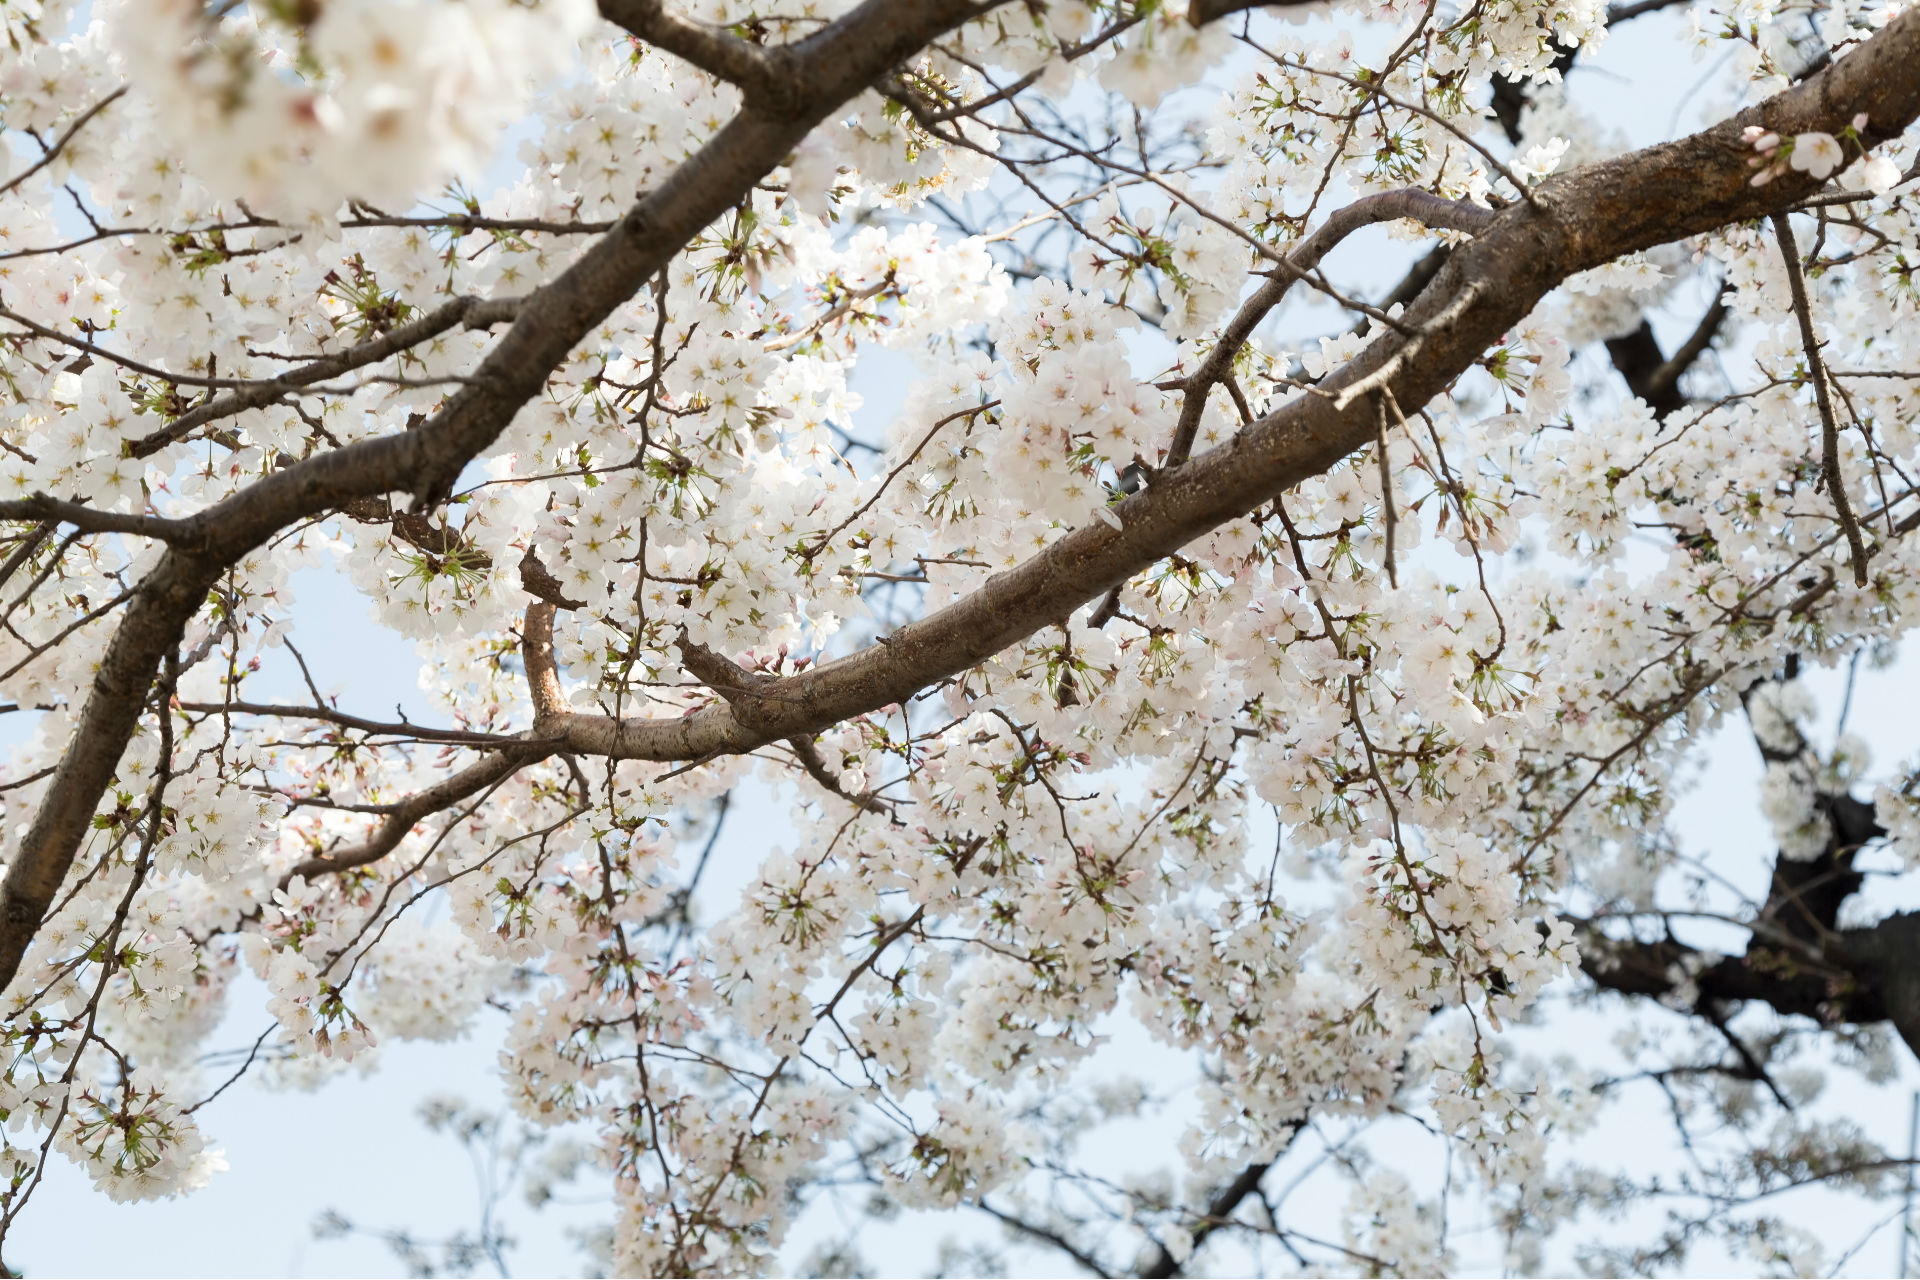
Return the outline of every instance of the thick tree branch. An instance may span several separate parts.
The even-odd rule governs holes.
[[[1457,248],[1404,318],[1415,337],[1385,334],[1323,384],[1241,431],[1230,443],[1161,473],[1154,484],[1111,508],[1122,528],[1094,519],[951,606],[901,628],[880,644],[687,716],[666,719],[577,716],[566,723],[569,751],[664,761],[697,760],[823,729],[854,715],[895,704],[1057,621],[1201,534],[1254,509],[1374,439],[1373,416],[1360,390],[1380,378],[1401,406],[1421,405],[1446,387],[1548,291],[1569,276],[1638,250],[1786,208],[1812,190],[1816,180],[1795,172],[1755,189],[1741,130],[1751,122],[1781,133],[1840,130],[1859,112],[1867,113],[1869,144],[1898,132],[1920,112],[1920,79],[1910,68],[1920,49],[1920,14],[1904,15],[1828,71],[1702,133],[1573,171],[1536,187],[1536,202],[1503,210],[1469,243]]]
[[[662,0],[597,0],[601,16],[654,47],[663,50],[720,79],[738,86],[752,103],[769,106],[784,102],[797,88],[787,81],[787,70],[766,49],[713,27],[668,13]]]
[[[190,519],[200,545],[190,552],[174,547],[145,578],[105,653],[64,755],[0,885],[0,987],[10,982],[91,825],[94,809],[133,733],[157,666],[227,568],[287,525],[361,499],[405,489],[423,509],[447,494],[464,465],[492,442],[520,408],[543,392],[548,376],[603,319],[632,296],[692,238],[731,208],[820,122],[898,62],[992,5],[974,0],[868,0],[837,21],[782,51],[802,87],[793,109],[770,115],[749,106],[638,202],[621,221],[555,280],[523,301],[511,327],[441,412],[417,429],[368,439],[285,467]]]
[[[1842,928],[1837,924],[1841,905],[1863,882],[1852,861],[1859,847],[1886,835],[1869,804],[1846,795],[1821,795],[1816,800],[1830,827],[1827,848],[1804,862],[1776,857],[1768,898],[1755,915],[1752,940],[1743,956],[1715,956],[1670,937],[1654,942],[1608,937],[1590,922],[1581,926],[1581,967],[1599,988],[1631,995],[1668,999],[1692,982],[1694,1009],[1711,1020],[1719,1006],[1744,1002],[1761,1002],[1781,1014],[1809,1017],[1824,1026],[1890,1020],[1916,1055],[1920,1055],[1920,913],[1903,913],[1866,927]],[[1784,754],[1762,746],[1769,760]]]
[[[170,542],[184,540],[190,535],[189,526],[180,521],[154,516],[106,511],[81,503],[57,499],[45,494],[35,494],[27,498],[0,501],[0,521],[51,522],[55,525],[70,525],[86,533],[116,533],[136,535]]]
[[[1670,358],[1662,352],[1650,322],[1644,319],[1633,331],[1604,342],[1613,363],[1630,390],[1662,417],[1684,408],[1688,398],[1680,391],[1680,380],[1709,348],[1730,311],[1724,295],[1710,306],[1686,341]]]
[[[1920,1057],[1920,911],[1892,915],[1869,927],[1837,930],[1815,954],[1800,947],[1775,946],[1758,934],[1743,956],[1715,956],[1671,939],[1649,942],[1606,937],[1590,925],[1580,929],[1581,970],[1602,990],[1657,999],[1670,998],[1691,981],[1696,1008],[1757,1001],[1784,1015],[1806,1017],[1825,1027],[1889,1021],[1914,1054]]]
[[[1638,326],[1626,333],[1605,340],[1604,344],[1615,369],[1625,381],[1630,391],[1648,404],[1661,417],[1684,406],[1684,399],[1677,395],[1677,378],[1674,387],[1667,395],[1657,396],[1653,393],[1653,375],[1668,362],[1650,322],[1643,317]]]
[[[1784,932],[1813,944],[1823,942],[1837,930],[1841,904],[1862,886],[1865,877],[1854,866],[1856,852],[1867,842],[1886,836],[1875,818],[1873,806],[1848,795],[1817,794],[1814,805],[1827,822],[1830,833],[1826,848],[1816,857],[1802,862],[1779,857],[1775,860],[1768,897],[1760,916]]]
[[[586,608],[585,602],[574,600],[565,595],[563,585],[547,568],[535,552],[529,548],[519,563],[522,587],[531,595],[551,606],[570,609]],[[551,627],[550,619],[547,625]]]
[[[523,663],[527,674],[534,711],[535,732],[546,734],[553,725],[571,715],[559,679],[553,645],[554,603],[542,600],[528,607],[523,625],[522,640]]]
[[[1688,338],[1670,358],[1661,351],[1650,323],[1643,319],[1634,331],[1605,343],[1615,368],[1627,382],[1629,390],[1663,417],[1684,408],[1688,400],[1680,390],[1680,380],[1710,347],[1730,311],[1724,292],[1706,311]]]
[[[1196,28],[1237,13],[1258,8],[1281,8],[1316,2],[1314,0],[1191,0],[1188,10],[1188,19]]]
[[[1719,956],[1668,938],[1651,942],[1607,937],[1590,924],[1580,927],[1581,969],[1598,987],[1618,993],[1653,998],[1670,997],[1691,980],[1700,1003],[1764,1003],[1782,1014],[1809,1017],[1824,1026],[1885,1020],[1888,1013],[1875,988],[1859,984],[1850,972],[1837,965],[1813,965],[1803,953],[1769,946],[1758,937],[1743,956]]]
[[[1319,386],[1112,508],[1120,529],[1094,518],[1025,563],[870,648],[673,720],[569,715],[557,749],[625,758],[696,761],[819,730],[855,715],[893,705],[1025,638],[1214,527],[1244,515],[1368,443],[1375,433],[1363,390],[1383,386],[1401,406],[1422,405],[1444,390],[1548,291],[1569,276],[1636,251],[1790,207],[1816,189],[1816,179],[1793,171],[1755,189],[1742,129],[1751,123],[1782,135],[1842,131],[1861,113],[1867,146],[1899,134],[1920,112],[1920,11],[1905,13],[1820,74],[1704,132],[1550,178],[1457,249],[1404,318],[1412,337],[1388,332]],[[209,540],[206,553],[169,552],[142,586],[105,657],[68,749],[0,890],[0,978],[9,981],[88,828],[96,804],[135,725],[157,662],[229,563],[289,523],[355,499],[406,487],[422,506],[436,500],[577,343],[834,109],[902,58],[984,7],[961,0],[872,0],[791,50],[810,67],[807,111],[773,120],[746,109],[552,284],[533,294],[468,386],[422,429],[360,442],[276,473],[194,518]]]
[[[1838,952],[1855,972],[1875,974],[1875,991],[1884,1017],[1890,1021],[1916,1056],[1920,1056],[1920,911],[1892,915],[1870,928],[1842,931],[1837,942]]]

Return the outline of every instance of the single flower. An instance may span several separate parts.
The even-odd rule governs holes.
[[[1831,135],[1820,131],[1796,135],[1789,163],[1793,169],[1808,173],[1817,179],[1824,179],[1841,166],[1844,157],[1839,142]]]
[[[1901,177],[1900,168],[1890,159],[1883,156],[1874,156],[1868,158],[1861,171],[1862,186],[1877,194],[1883,194],[1899,184]]]

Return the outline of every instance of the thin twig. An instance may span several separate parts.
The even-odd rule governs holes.
[[[1387,414],[1385,390],[1373,393],[1378,461],[1382,496],[1385,549],[1384,560],[1390,587],[1397,589],[1397,572],[1395,564],[1395,541],[1397,518],[1392,493],[1393,476],[1388,456]]]
[[[1799,327],[1822,424],[1823,472],[1839,522],[1847,540],[1856,587],[1868,585],[1867,555],[1859,526],[1848,499],[1840,466],[1838,423],[1830,399],[1825,368],[1819,352],[1798,250],[1791,230],[1790,215],[1779,211],[1769,217],[1781,249],[1795,313]]]
[[[0,196],[12,192],[29,178],[53,162],[62,152],[75,135],[93,118],[126,93],[128,89],[123,85],[108,94],[79,115],[46,150],[40,159],[0,187]]]

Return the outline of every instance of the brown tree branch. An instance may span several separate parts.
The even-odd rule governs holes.
[[[1256,1162],[1247,1166],[1225,1187],[1220,1190],[1209,1204],[1205,1217],[1191,1232],[1195,1249],[1212,1233],[1228,1223],[1241,1202],[1257,1191],[1261,1181],[1271,1166],[1271,1162]],[[1164,1247],[1159,1247],[1154,1258],[1140,1274],[1150,1280],[1164,1280],[1181,1274],[1181,1266]]]
[[[55,526],[70,525],[85,533],[117,533],[137,535],[169,542],[183,540],[189,536],[189,528],[184,522],[155,516],[107,511],[81,503],[63,500],[37,493],[26,498],[0,501],[0,521],[50,522]]]
[[[549,732],[552,725],[570,715],[559,679],[553,645],[553,629],[556,607],[553,603],[542,600],[528,607],[522,629],[523,661],[529,683],[536,732]]]
[[[569,715],[559,681],[553,649],[554,604],[541,601],[529,607],[523,626],[522,653],[535,709],[534,731],[434,786],[425,789],[388,808],[386,819],[364,843],[307,858],[282,879],[333,873],[377,862],[398,846],[419,822],[511,777],[519,769],[553,755],[557,746],[551,732],[554,722]],[[360,721],[352,727],[367,727],[371,722]],[[305,709],[294,708],[295,713],[312,714]]]
[[[535,741],[485,756],[482,760],[421,791],[396,806],[365,843],[307,857],[282,878],[284,883],[299,875],[307,878],[344,871],[376,862],[398,847],[419,821],[510,778],[516,771],[553,753],[550,745]]]
[[[1587,921],[1578,926],[1582,970],[1600,989],[1656,999],[1674,994],[1688,979],[1689,969],[1700,1001],[1764,1003],[1782,1014],[1809,1017],[1824,1026],[1884,1020],[1887,1011],[1871,988],[1860,988],[1839,968],[1819,972],[1803,964],[1782,966],[1779,954],[1758,943],[1742,956],[1716,956],[1669,938],[1651,942],[1606,937]]]
[[[516,736],[431,727],[403,722],[380,722],[338,711],[328,707],[254,703],[249,701],[181,702],[175,704],[180,710],[196,714],[225,715],[244,715],[275,719],[295,719],[319,722],[357,731],[420,741],[491,748],[505,748],[519,745],[523,740]]]
[[[273,403],[290,393],[390,357],[456,327],[484,328],[512,319],[520,299],[482,299],[465,297],[454,299],[428,313],[334,355],[320,357],[281,376],[235,388],[185,412],[161,429],[132,443],[131,456],[143,459],[182,439],[199,426]]]
[[[1199,27],[1240,12],[1261,8],[1281,8],[1316,2],[1313,0],[1191,0],[1188,10],[1188,19],[1193,26]]]
[[[1829,824],[1828,844],[1816,857],[1802,861],[1776,857],[1768,897],[1748,926],[1754,932],[1744,955],[1713,956],[1669,937],[1654,942],[1608,937],[1591,921],[1579,925],[1582,970],[1600,989],[1653,998],[1671,997],[1690,977],[1695,989],[1694,1010],[1713,1022],[1718,1006],[1746,1002],[1763,1003],[1781,1014],[1808,1017],[1823,1026],[1889,1020],[1914,1052],[1920,1055],[1920,913],[1901,913],[1864,928],[1839,928],[1841,903],[1861,886],[1863,876],[1852,868],[1855,853],[1865,844],[1885,836],[1871,805],[1844,794],[1819,796],[1816,801]],[[1762,747],[1769,760],[1782,754]]]
[[[1249,512],[1373,439],[1372,413],[1355,395],[1384,371],[1397,404],[1424,405],[1562,279],[1626,254],[1788,207],[1817,182],[1795,172],[1755,189],[1741,130],[1751,122],[1781,133],[1842,130],[1856,113],[1867,112],[1869,144],[1895,133],[1920,112],[1920,81],[1905,64],[1920,53],[1920,14],[1899,19],[1824,73],[1701,133],[1557,176],[1534,189],[1538,204],[1510,206],[1454,253],[1405,317],[1415,337],[1386,334],[1317,388],[1243,430],[1228,444],[1162,473],[1151,487],[1110,508],[1123,524],[1118,531],[1095,519],[951,606],[897,630],[881,644],[687,716],[670,719],[573,716],[562,730],[572,752],[664,761],[697,760],[823,729],[845,718],[901,701],[1053,623],[1210,529]]]
[[[1710,306],[1682,346],[1670,358],[1662,352],[1649,321],[1644,319],[1634,331],[1605,342],[1614,366],[1627,383],[1629,390],[1649,405],[1662,418],[1685,407],[1688,398],[1680,392],[1680,380],[1710,347],[1730,311],[1724,293]]]
[[[1875,975],[1874,994],[1878,999],[1885,1018],[1890,1021],[1916,1056],[1920,1056],[1920,911],[1891,915],[1870,928],[1842,931],[1837,942],[1837,950],[1855,974],[1868,973]]]
[[[1920,112],[1920,11],[1904,13],[1824,72],[1701,133],[1556,176],[1495,217],[1472,242],[1457,249],[1405,317],[1411,337],[1388,332],[1323,384],[1112,508],[1122,528],[1095,519],[951,606],[905,627],[871,648],[673,720],[567,715],[557,749],[625,758],[695,761],[811,732],[903,699],[1029,636],[1212,528],[1247,513],[1368,443],[1374,431],[1362,393],[1377,383],[1408,407],[1438,395],[1545,294],[1568,276],[1633,252],[1789,207],[1815,189],[1818,180],[1793,171],[1755,189],[1741,132],[1749,123],[1779,133],[1841,132],[1862,112],[1866,146],[1899,134]],[[145,581],[109,647],[73,738],[0,889],[0,981],[9,981],[91,822],[92,812],[134,727],[157,662],[227,565],[288,523],[359,497],[408,487],[422,506],[436,500],[583,336],[793,148],[813,125],[907,54],[984,7],[959,0],[872,0],[790,50],[806,59],[808,112],[771,120],[747,108],[554,282],[533,295],[471,381],[422,429],[360,442],[275,473],[194,518],[207,534],[206,552],[170,551]]]
[[[1823,1027],[1890,1021],[1912,1052],[1920,1055],[1920,912],[1891,915],[1872,926],[1836,931],[1814,961],[1799,951],[1770,946],[1760,937],[1741,956],[1714,956],[1671,939],[1649,942],[1605,937],[1589,924],[1580,928],[1581,969],[1602,990],[1657,999],[1674,995],[1690,977],[1699,1004],[1756,1002],[1782,1015],[1807,1017]]]
[[[717,78],[732,83],[758,105],[773,107],[792,91],[777,53],[728,34],[724,30],[692,21],[667,12],[662,0],[597,0],[601,16],[650,45],[671,54]]]
[[[528,549],[519,564],[522,587],[531,595],[551,606],[569,609],[586,608],[585,602],[574,600],[565,595],[563,585],[546,567],[535,551]],[[547,624],[550,631],[551,623],[550,618]]]
[[[788,740],[788,745],[803,769],[819,786],[864,811],[891,819],[895,816],[891,808],[871,792],[850,793],[842,787],[838,779],[828,766],[815,743],[809,737],[797,736]]]
[[[0,885],[0,987],[10,982],[92,823],[93,812],[132,736],[158,664],[228,567],[285,526],[354,501],[405,489],[423,509],[444,497],[467,462],[492,442],[522,406],[542,393],[550,372],[617,307],[631,297],[689,241],[729,209],[828,115],[927,42],[993,6],[976,0],[869,0],[808,38],[782,49],[798,89],[794,109],[770,115],[749,104],[697,152],[670,173],[561,275],[523,301],[510,328],[467,382],[430,421],[413,430],[370,438],[279,470],[190,519],[201,544],[190,551],[174,546],[141,583],[103,658],[66,750]]]

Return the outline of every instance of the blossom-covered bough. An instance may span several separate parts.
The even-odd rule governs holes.
[[[1593,1212],[1654,1201],[1665,1226],[1600,1265],[1655,1269],[1719,1233],[1792,1268],[1813,1265],[1777,1194],[1807,1184],[1887,1191],[1902,1152],[1807,1106],[1812,1065],[1894,1071],[1885,1024],[1920,1049],[1920,916],[1859,911],[1870,875],[1920,856],[1914,778],[1817,741],[1798,669],[1891,652],[1915,606],[1914,216],[1900,186],[1920,98],[1920,16],[1895,5],[1701,7],[1696,31],[1738,50],[1719,124],[1623,153],[1556,86],[1611,16],[1586,0],[1279,5],[1167,0],[600,0],[1,3],[0,98],[12,151],[0,154],[0,684],[23,728],[4,786],[2,1239],[54,1159],[74,1159],[118,1199],[187,1191],[216,1167],[197,1109],[232,1083],[197,1064],[241,971],[264,981],[272,1021],[244,1062],[317,1072],[393,1037],[458,1035],[486,1001],[509,1011],[506,1095],[529,1123],[588,1130],[614,1187],[613,1265],[639,1273],[761,1270],[809,1200],[872,1185],[894,1203],[985,1215],[1089,1271],[1177,1272],[1200,1242],[1239,1238],[1256,1262],[1433,1273],[1460,1261],[1438,1200],[1364,1163],[1369,1124],[1409,1116],[1476,1176],[1511,1266],[1533,1266]],[[420,650],[444,728],[363,715],[295,645],[290,574],[341,572]],[[1733,715],[1752,722],[1779,851],[1722,901],[1665,830],[1690,747]],[[1151,1036],[1203,1069],[1182,1145],[1187,1187],[1098,1176],[1073,1160],[1077,1135],[1151,1101],[1098,1078],[1107,1035]],[[791,788],[795,819],[717,919],[696,909],[713,808],[751,774]],[[1645,1086],[1670,1103],[1691,1171],[1637,1180],[1548,1145]],[[1529,1024],[1597,990],[1642,998],[1683,1030],[1623,1042],[1629,1069],[1527,1053]],[[1430,247],[1387,299],[1358,297],[1326,264],[1374,227]],[[889,347],[920,369],[881,443],[851,435],[855,367]],[[1290,1159],[1355,1185],[1339,1226],[1290,1222],[1278,1172]],[[1267,321],[1308,298],[1350,327],[1292,349]],[[514,180],[483,200],[466,187],[529,112]],[[1713,954],[1673,926],[1691,914],[1735,926],[1745,950]],[[1646,316],[1689,304],[1701,315],[1670,355]],[[264,665],[298,674],[310,700],[257,697]],[[1221,90],[1197,109],[1169,91],[1206,78]]]

